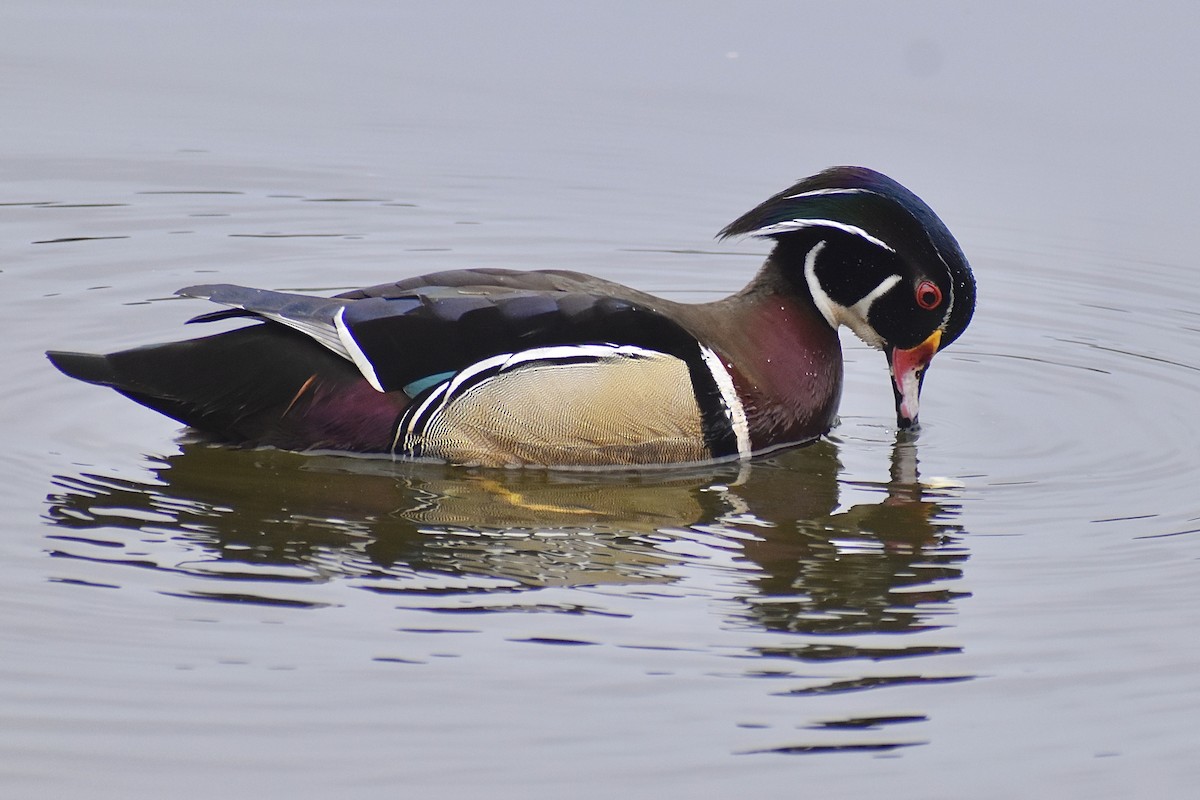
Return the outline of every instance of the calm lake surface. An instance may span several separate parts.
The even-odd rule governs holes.
[[[406,797],[721,797],[1106,798],[1191,796],[1200,777],[1200,292],[1195,265],[1200,6],[1018,3],[995,8],[945,3],[398,4],[13,2],[0,11],[0,244],[5,472],[0,504],[0,796],[17,798]],[[198,281],[329,292],[441,269],[484,266],[578,269],[680,299],[707,300],[741,288],[768,250],[760,241],[713,242],[716,230],[796,178],[845,162],[887,171],[927,200],[957,235],[979,278],[979,311],[966,336],[939,357],[926,382],[919,436],[897,436],[884,358],[849,337],[841,425],[823,442],[740,465],[615,475],[474,470],[210,446],[114,393],[66,380],[42,358],[46,348],[104,351],[188,336],[181,323],[209,307],[171,294]]]

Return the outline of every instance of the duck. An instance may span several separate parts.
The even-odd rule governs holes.
[[[417,276],[325,297],[224,284],[189,286],[176,293],[224,307],[192,318],[189,324],[234,319],[251,323],[201,338],[149,345],[107,354],[48,351],[50,363],[71,378],[110,388],[219,442],[237,446],[386,455],[472,466],[612,467],[687,464],[740,459],[817,440],[835,427],[844,374],[839,329],[844,326],[886,356],[899,430],[917,429],[922,384],[933,357],[963,334],[975,312],[975,279],[961,248],[942,220],[919,197],[890,177],[865,167],[839,166],[797,181],[727,225],[718,238],[749,236],[771,240],[774,246],[753,279],[736,294],[708,303],[678,303],[602,278],[567,270],[458,269]]]

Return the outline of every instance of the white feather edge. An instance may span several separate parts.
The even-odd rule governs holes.
[[[354,338],[343,318],[346,308],[343,304],[334,316],[332,327],[328,323],[300,320],[271,312],[255,311],[257,315],[299,331],[336,354],[354,363],[372,387],[380,392],[384,391],[372,364]],[[228,304],[232,307],[243,308],[240,304]]]
[[[344,321],[345,306],[342,306],[334,316],[334,328],[340,348],[330,348],[352,361],[374,389],[382,393],[384,390],[371,362],[358,344],[353,335]],[[323,340],[317,339],[324,344]]]
[[[327,323],[299,320],[278,314],[256,310],[252,312],[258,316],[289,327],[302,333],[344,358],[352,361],[352,354],[343,341],[339,336],[338,331]],[[234,308],[244,308],[240,305],[230,304]],[[339,318],[344,307],[339,312]]]

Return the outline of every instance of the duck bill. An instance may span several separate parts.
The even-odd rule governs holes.
[[[918,427],[919,399],[924,376],[927,368],[939,346],[942,333],[938,330],[915,348],[905,349],[895,348],[887,352],[895,399],[898,427],[903,430]]]

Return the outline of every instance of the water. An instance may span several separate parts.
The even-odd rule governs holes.
[[[1197,181],[1195,102],[1180,75],[1197,74],[1191,6],[1005,7],[759,4],[574,7],[533,3],[412,8],[375,3],[173,7],[134,1],[107,5],[9,3],[0,26],[0,200],[7,464],[0,543],[0,786],[5,797],[418,796],[732,796],[749,792],[923,798],[1186,796],[1199,776],[1195,722],[1200,711],[1200,512],[1194,396],[1200,369],[1200,302],[1190,250]],[[283,289],[332,291],[438,269],[478,266],[579,269],[681,299],[705,300],[740,288],[766,252],[759,242],[712,243],[718,228],[794,179],[834,163],[864,163],[892,174],[927,199],[959,237],[980,281],[980,308],[969,333],[937,359],[926,384],[919,438],[896,437],[883,357],[850,340],[841,425],[827,441],[741,466],[620,476],[481,471],[210,447],[117,395],[62,379],[40,356],[45,348],[107,350],[175,338],[203,304],[171,297],[181,285],[225,281]]]

